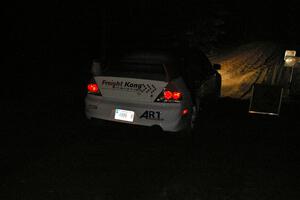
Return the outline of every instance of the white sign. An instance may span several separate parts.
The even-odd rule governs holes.
[[[295,57],[296,55],[296,51],[294,50],[286,50],[285,53],[284,59],[285,61],[289,58],[291,57]]]

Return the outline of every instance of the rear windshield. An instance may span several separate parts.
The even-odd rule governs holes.
[[[108,63],[105,68],[104,73],[105,77],[106,76],[125,77],[146,79],[157,80],[165,81],[166,79],[166,74],[165,69],[163,64],[150,64],[146,63],[128,62],[119,62],[117,63]]]

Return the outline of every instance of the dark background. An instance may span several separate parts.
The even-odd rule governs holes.
[[[233,47],[241,43],[263,40],[295,45],[299,43],[299,31],[297,27],[297,1],[273,1],[269,0],[261,1],[187,1],[145,1],[124,2],[112,1],[106,2],[100,1],[91,3],[59,1],[28,3],[15,1],[4,4],[4,23],[2,27],[4,31],[4,46],[5,52],[3,73],[16,75],[19,80],[23,80],[23,84],[39,78],[49,88],[53,84],[40,77],[57,77],[62,80],[71,82],[73,79],[75,87],[80,87],[88,76],[91,59],[97,57],[105,57],[106,48],[117,48],[136,45],[146,47],[153,45],[160,46],[165,46],[177,44],[194,45],[199,47],[207,53],[211,53],[219,47],[226,46]]]
[[[299,199],[299,119],[293,116],[299,113],[299,103],[283,106],[281,117],[249,116],[247,111],[250,102],[226,98],[214,109],[218,111],[214,119],[204,119],[198,129],[199,134],[195,141],[187,142],[169,137],[153,136],[153,132],[115,125],[104,129],[90,127],[84,116],[84,101],[86,84],[90,76],[89,72],[91,60],[96,57],[104,57],[108,48],[119,49],[127,46],[156,47],[170,46],[178,44],[198,46],[207,54],[217,53],[219,48],[231,48],[254,41],[270,41],[290,48],[299,47],[298,13],[299,7],[296,0],[288,1],[237,1],[181,1],[177,0],[159,1],[118,1],[81,3],[54,0],[50,2],[9,1],[3,5],[4,18],[2,25],[4,55],[1,64],[2,93],[1,97],[0,156],[0,199],[14,199],[26,196],[30,199],[98,199],[93,195],[108,188],[111,193],[116,193],[117,197],[108,199],[119,199],[148,191],[154,194],[151,188],[160,187],[159,192],[174,182],[180,185],[173,190],[179,192],[195,178],[195,185],[200,187],[200,193],[209,199],[214,195],[216,199],[232,198],[241,199],[271,199]],[[48,194],[51,198],[43,195]]]
[[[178,45],[184,45],[195,46],[202,49],[207,54],[215,54],[219,48],[234,48],[241,44],[257,41],[270,41],[292,48],[299,45],[299,31],[297,27],[297,2],[292,0],[288,2],[282,1],[274,2],[270,0],[260,1],[187,1],[172,0],[164,1],[144,1],[119,2],[119,1],[80,3],[63,1],[39,2],[34,3],[17,1],[6,3],[4,7],[4,24],[2,24],[4,35],[4,60],[1,74],[3,75],[3,113],[9,113],[7,117],[10,123],[3,123],[7,125],[11,123],[24,123],[24,115],[30,118],[51,115],[56,116],[63,112],[71,116],[75,113],[79,116],[83,116],[85,88],[90,76],[90,66],[92,58],[104,58],[108,49],[116,50],[126,47],[162,47]],[[47,113],[43,112],[40,108],[48,108]],[[67,108],[66,112],[61,108]]]
[[[299,42],[297,26],[297,6],[296,1],[273,1],[269,0],[261,1],[218,1],[214,0],[209,2],[195,1],[182,2],[184,1],[162,1],[156,2],[148,1],[112,2],[108,4],[104,2],[84,3],[57,1],[35,3],[21,2],[11,3],[4,8],[4,20],[5,40],[9,44],[7,48],[11,56],[24,57],[30,60],[44,58],[51,61],[58,60],[62,61],[77,58],[88,58],[92,56],[99,56],[102,46],[130,42],[146,43],[152,40],[159,41],[166,41],[174,39],[181,40],[188,40],[184,33],[194,32],[193,40],[205,47],[225,43],[231,43],[239,41],[264,40],[270,40],[290,42]]]

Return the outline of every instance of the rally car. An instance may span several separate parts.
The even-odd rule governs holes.
[[[127,123],[135,125],[150,126],[159,126],[163,131],[174,132],[190,132],[194,128],[197,117],[207,102],[211,102],[215,100],[220,96],[221,82],[221,76],[217,70],[221,68],[219,64],[212,65],[208,59],[201,51],[191,49],[183,51],[150,51],[142,50],[123,53],[108,57],[105,61],[100,62],[94,61],[91,68],[92,73],[92,77],[87,86],[87,94],[85,100],[85,114],[88,119],[108,120],[118,123]]]

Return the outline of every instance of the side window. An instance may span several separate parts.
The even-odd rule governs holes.
[[[169,77],[168,78],[172,80],[173,79],[178,77],[182,74],[181,71],[181,63],[177,61],[178,62],[172,61],[174,62],[170,62],[163,64],[166,68],[167,73]]]
[[[179,62],[180,60],[179,65],[180,72],[184,80],[188,80],[188,69],[186,65],[186,59],[184,57],[180,57]]]
[[[211,64],[207,57],[206,57],[204,53],[195,49],[190,49],[187,53],[185,57],[185,64],[184,69],[186,73],[186,83],[192,87],[197,87],[197,85],[201,84],[201,82],[205,81],[209,75],[213,73],[213,69]]]
[[[196,66],[197,66],[197,67],[199,71],[199,72],[203,74],[203,76],[205,76],[212,73],[213,69],[211,64],[209,60],[205,55],[203,52],[199,51],[195,51],[192,56]]]
[[[194,82],[197,78],[199,73],[197,70],[196,64],[194,63],[189,55],[187,55],[181,59],[181,71],[183,78],[185,82],[189,88],[193,88]]]

